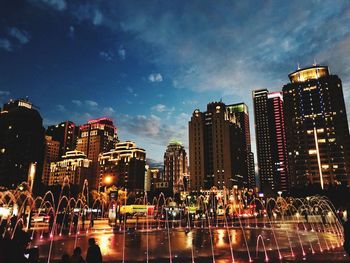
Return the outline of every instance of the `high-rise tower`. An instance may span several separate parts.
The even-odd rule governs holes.
[[[76,148],[76,144],[79,128],[73,122],[69,121],[65,121],[55,125],[48,126],[46,133],[48,135],[52,137],[52,140],[60,142],[59,158],[61,158],[68,151],[72,151]]]
[[[168,146],[164,155],[164,172],[165,180],[169,182],[172,189],[173,193],[177,193],[184,190],[184,178],[187,174],[187,155],[185,149],[181,143],[176,141],[171,141]]]
[[[198,191],[202,189],[209,189],[214,186],[220,189],[224,187],[231,188],[234,184],[242,188],[245,184],[243,173],[247,170],[245,161],[247,157],[245,154],[245,149],[242,138],[244,137],[240,124],[239,119],[234,112],[227,109],[225,104],[221,102],[208,103],[206,112],[200,112],[197,108],[193,113],[192,117],[189,123],[189,139],[190,167],[191,189]]]
[[[42,119],[39,113],[32,104],[26,99],[18,99],[20,100],[11,101],[5,104],[0,114],[0,185],[10,188],[14,188],[23,181],[27,183],[29,169],[32,163],[36,168],[34,173],[30,174],[35,175],[34,182],[34,190],[36,190],[41,181],[42,169],[42,165],[44,154],[44,133],[45,131],[42,124]]]
[[[284,107],[291,179],[292,187],[301,187],[307,184],[315,184],[323,188],[329,185],[349,184],[350,173],[349,166],[349,149],[350,145],[349,130],[345,106],[341,79],[336,75],[330,75],[329,70],[327,66],[315,66],[297,70],[289,75],[290,83],[286,84],[283,88]]]
[[[97,189],[100,183],[100,178],[98,165],[98,158],[100,153],[108,152],[112,149],[114,149],[118,139],[117,136],[117,130],[113,123],[112,119],[106,118],[101,118],[99,119],[91,120],[86,124],[80,126],[76,149],[85,153],[88,159],[92,160],[92,174],[89,183],[89,188]]]
[[[254,161],[254,157],[251,151],[251,141],[250,132],[249,115],[248,106],[244,103],[239,103],[226,106],[226,111],[231,114],[234,114],[238,122],[242,132],[241,145],[242,143],[242,151],[246,158],[242,160],[245,162],[242,166],[242,173],[244,185],[245,187],[253,189],[256,185],[255,180]]]
[[[273,92],[269,93],[267,89],[253,91],[253,96],[255,120],[256,141],[257,147],[258,171],[260,178],[261,187],[264,192],[279,191],[289,192],[289,185],[288,160],[287,153],[283,108],[283,98],[281,92]]]

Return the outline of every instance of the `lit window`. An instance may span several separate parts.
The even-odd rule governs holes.
[[[318,152],[314,149],[310,149],[312,150],[309,150],[309,155],[314,155]]]

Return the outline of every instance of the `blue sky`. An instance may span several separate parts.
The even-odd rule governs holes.
[[[298,63],[302,66],[310,66],[315,60],[320,64],[329,65],[332,73],[339,75],[343,81],[345,97],[349,113],[350,85],[350,1],[342,1],[179,1],[85,0],[1,0],[0,5],[0,102],[4,104],[8,99],[28,96],[33,103],[39,107],[46,126],[68,119],[80,124],[90,119],[105,116],[113,118],[117,126],[120,140],[135,140],[137,145],[146,149],[148,158],[161,161],[167,143],[172,139],[177,139],[188,145],[188,122],[195,107],[204,111],[208,102],[222,100],[228,104],[242,101],[249,105],[253,145],[255,141],[251,93],[252,89],[267,88],[272,91],[279,90],[288,80],[287,74],[296,69]]]

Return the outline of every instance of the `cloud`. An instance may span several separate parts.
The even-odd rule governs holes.
[[[67,5],[65,0],[33,0],[34,2],[41,3],[45,4],[57,10],[62,11],[66,9]]]
[[[74,38],[75,34],[75,27],[71,25],[70,27],[69,25],[69,34],[68,32],[69,37]]]
[[[0,90],[0,96],[8,96],[11,94],[9,93],[11,92],[7,91]]]
[[[120,46],[118,50],[118,55],[121,60],[125,60],[126,56],[126,51],[124,47],[122,46]]]
[[[97,107],[98,105],[98,103],[94,101],[90,100],[85,100],[85,104],[91,107]]]
[[[9,52],[13,51],[13,47],[11,42],[8,39],[4,38],[0,38],[0,49],[3,49]]]
[[[169,108],[166,106],[162,104],[157,104],[153,106],[152,105],[151,110],[153,110],[161,113],[162,112],[172,112],[176,109],[174,107],[170,108]]]
[[[78,106],[81,106],[83,103],[79,100],[72,100],[72,103]]]
[[[10,92],[8,91],[0,90],[0,102],[1,104],[3,103],[7,100],[9,95],[10,95]],[[1,107],[2,105],[0,105],[0,106]]]
[[[57,106],[56,104],[56,109],[61,112],[62,112],[66,111],[66,109],[64,105],[60,104],[58,104]]]
[[[94,10],[93,23],[95,25],[99,25],[101,24],[103,20],[103,16],[101,12],[99,11],[101,10],[96,9]]]
[[[76,5],[72,8],[72,12],[73,16],[77,18],[79,22],[86,21],[90,21],[93,25],[98,26],[102,24],[104,20],[104,17],[101,11],[96,4],[84,3],[86,4],[80,4]]]
[[[8,29],[8,34],[19,41],[21,45],[29,43],[30,37],[29,33],[23,30],[19,30],[19,29],[15,27],[12,27]]]
[[[102,111],[103,115],[107,116],[109,117],[114,115],[116,111],[115,112],[114,108],[110,107],[104,107]]]
[[[153,73],[149,75],[148,80],[151,82],[162,82],[163,80],[163,78],[161,74],[159,73]]]
[[[112,52],[108,51],[109,52],[104,51],[100,51],[99,54],[100,57],[106,61],[113,61],[114,56]]]
[[[176,139],[182,141],[186,147],[188,145],[187,130],[188,121],[190,117],[187,113],[181,113],[175,117],[171,124],[166,123],[165,121],[158,117],[152,114],[148,115],[139,115],[135,116],[127,115],[120,115],[118,118],[120,127],[123,127],[123,132],[129,135],[129,137],[140,138],[144,143],[147,142],[150,144],[150,148],[147,150],[151,150],[152,145],[156,147],[161,146],[165,147],[171,139]]]

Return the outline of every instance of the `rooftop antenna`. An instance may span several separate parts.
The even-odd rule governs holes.
[[[300,65],[298,61],[297,66],[297,70],[300,70]]]
[[[317,66],[317,62],[315,57],[314,60],[313,66]]]

